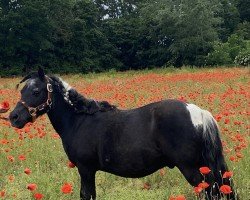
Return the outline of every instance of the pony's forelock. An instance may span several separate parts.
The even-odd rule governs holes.
[[[31,73],[26,76],[16,85],[16,89],[18,89],[20,85],[21,84],[32,78],[38,77],[38,74],[34,72],[32,73]]]

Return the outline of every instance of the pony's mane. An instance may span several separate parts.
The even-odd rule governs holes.
[[[93,114],[99,111],[104,112],[117,109],[116,108],[116,106],[112,105],[109,103],[105,101],[96,101],[92,99],[89,99],[80,94],[67,83],[57,76],[51,75],[46,77],[53,81],[50,83],[53,84],[56,91],[60,93],[64,98],[65,102],[77,113]],[[16,85],[16,89],[18,88],[20,84],[34,78],[39,78],[39,77],[38,73],[34,72],[32,72],[26,76]]]
[[[58,91],[63,95],[65,102],[71,106],[77,114],[78,113],[93,114],[99,111],[104,112],[117,109],[116,108],[116,106],[112,105],[106,101],[96,101],[92,99],[89,99],[80,94],[67,83],[60,78],[56,76],[49,76],[50,79],[53,80],[53,84],[55,84]]]

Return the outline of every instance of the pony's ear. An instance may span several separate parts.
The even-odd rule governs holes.
[[[39,66],[38,73],[39,77],[42,81],[43,80],[45,79],[45,75],[44,70],[40,67]]]

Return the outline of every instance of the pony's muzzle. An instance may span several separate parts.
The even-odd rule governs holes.
[[[11,113],[9,117],[10,121],[13,122],[17,122],[19,118],[19,115],[16,113]]]

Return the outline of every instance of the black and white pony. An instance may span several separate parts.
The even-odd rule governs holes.
[[[46,76],[43,70],[39,69],[38,73],[33,73],[25,77],[20,83],[27,82],[21,91],[21,99],[11,113],[9,117],[13,126],[19,128],[23,128],[27,122],[34,122],[37,117],[47,113],[51,123],[62,139],[63,146],[68,157],[77,167],[81,178],[81,183],[80,198],[85,200],[96,199],[95,180],[95,175],[98,170],[111,173],[119,176],[135,178],[146,176],[165,166],[172,168],[177,167],[191,185],[196,186],[204,179],[199,171],[200,167],[205,166],[209,167],[212,171],[205,179],[211,185],[207,189],[207,199],[218,199],[222,198],[217,186],[223,185],[221,176],[227,169],[222,152],[222,146],[219,134],[217,123],[209,112],[201,109],[195,105],[186,103],[176,100],[166,100],[150,104],[139,108],[128,110],[121,110],[112,105],[107,102],[100,102],[88,99],[81,95],[60,78],[53,76]],[[226,199],[236,199],[234,191]],[[227,178],[223,183],[233,186]]]

